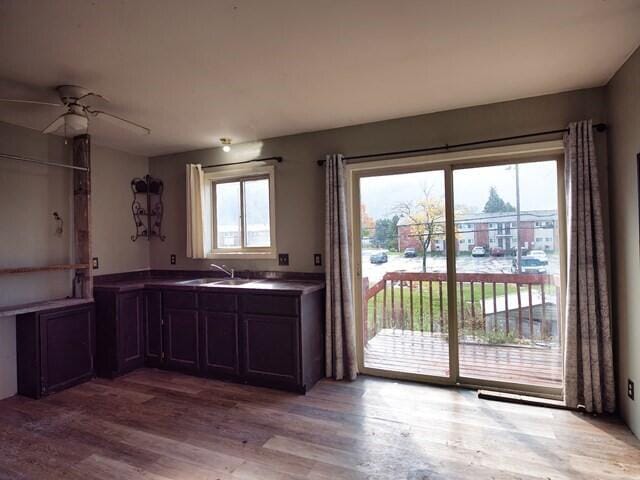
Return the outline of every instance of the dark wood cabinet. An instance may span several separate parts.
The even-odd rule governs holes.
[[[163,331],[162,308],[162,295],[160,290],[149,290],[143,292],[144,306],[144,326],[145,364],[154,367],[161,367],[163,360]]]
[[[164,350],[166,367],[192,373],[197,373],[201,367],[199,363],[200,357],[199,352],[200,348],[198,312],[195,310],[184,310],[165,308],[163,315],[165,329]]]
[[[117,369],[119,373],[127,372],[144,366],[144,348],[143,325],[144,316],[142,292],[129,292],[120,296],[118,302],[118,315],[119,321],[117,327],[118,338]]]
[[[96,367],[98,375],[108,377],[114,377],[133,370],[144,365],[144,300],[142,290],[121,293],[106,291],[95,292],[97,332],[97,363]]]
[[[94,308],[92,303],[82,305],[49,311],[32,313],[16,316],[16,326],[18,377],[18,394],[36,398],[64,389],[94,377],[95,339]]]
[[[181,371],[190,374],[235,380],[254,384],[304,392],[322,377],[324,366],[324,341],[323,332],[324,310],[324,290],[316,290],[303,294],[251,290],[187,289],[154,285],[134,291],[121,291],[96,288],[95,296],[99,310],[98,325],[100,335],[98,355],[109,368],[99,368],[99,374],[111,377],[142,365]]]
[[[295,386],[300,384],[299,367],[299,350],[298,317],[292,317],[267,315],[245,314],[243,318],[244,342],[244,375],[248,380],[252,380],[261,384],[279,386]]]
[[[198,296],[198,306],[200,313],[201,334],[202,344],[201,350],[202,354],[201,365],[203,373],[208,376],[237,377],[240,373],[240,353],[239,337],[240,331],[238,311],[238,295],[230,293],[216,292],[201,292]]]
[[[240,372],[239,343],[239,323],[237,313],[221,312],[208,312],[200,312],[203,344],[202,351],[202,367],[205,374],[238,376]]]

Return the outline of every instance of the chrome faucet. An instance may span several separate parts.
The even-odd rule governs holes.
[[[221,265],[213,264],[212,262],[211,267],[215,268],[223,272],[229,276],[232,280],[235,276],[235,271],[233,268],[229,269],[225,265],[219,266]]]

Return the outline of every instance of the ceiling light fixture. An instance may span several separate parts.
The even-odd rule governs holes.
[[[229,152],[231,149],[231,144],[232,140],[229,138],[220,138],[220,142],[221,142],[223,146],[222,149],[225,153]]]

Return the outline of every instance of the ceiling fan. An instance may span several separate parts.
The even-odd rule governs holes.
[[[134,122],[101,110],[95,109],[85,101],[93,97],[108,102],[106,98],[83,87],[72,85],[63,85],[55,88],[60,98],[60,103],[56,103],[33,100],[11,99],[0,99],[0,102],[22,103],[58,107],[65,107],[67,111],[61,114],[41,132],[45,134],[56,132],[64,126],[65,134],[75,135],[83,133],[87,133],[90,117],[99,118],[118,126],[142,134],[147,135],[151,133],[150,129]]]

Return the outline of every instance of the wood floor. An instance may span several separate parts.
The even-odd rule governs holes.
[[[640,479],[640,443],[621,422],[613,418],[593,418],[572,412],[480,400],[473,391],[441,388],[363,377],[352,383],[323,380],[305,396],[145,369],[113,381],[98,379],[38,401],[17,397],[0,401],[0,479],[143,479],[147,480],[250,479],[409,479],[414,480],[475,479]]]
[[[562,356],[559,347],[536,347],[480,344],[465,342],[459,344],[460,375],[464,377],[558,388],[562,388]],[[365,367],[376,369],[435,376],[449,377],[449,367],[448,340],[444,337],[417,331],[405,331],[397,329],[383,329],[370,339],[365,350],[364,361]]]

